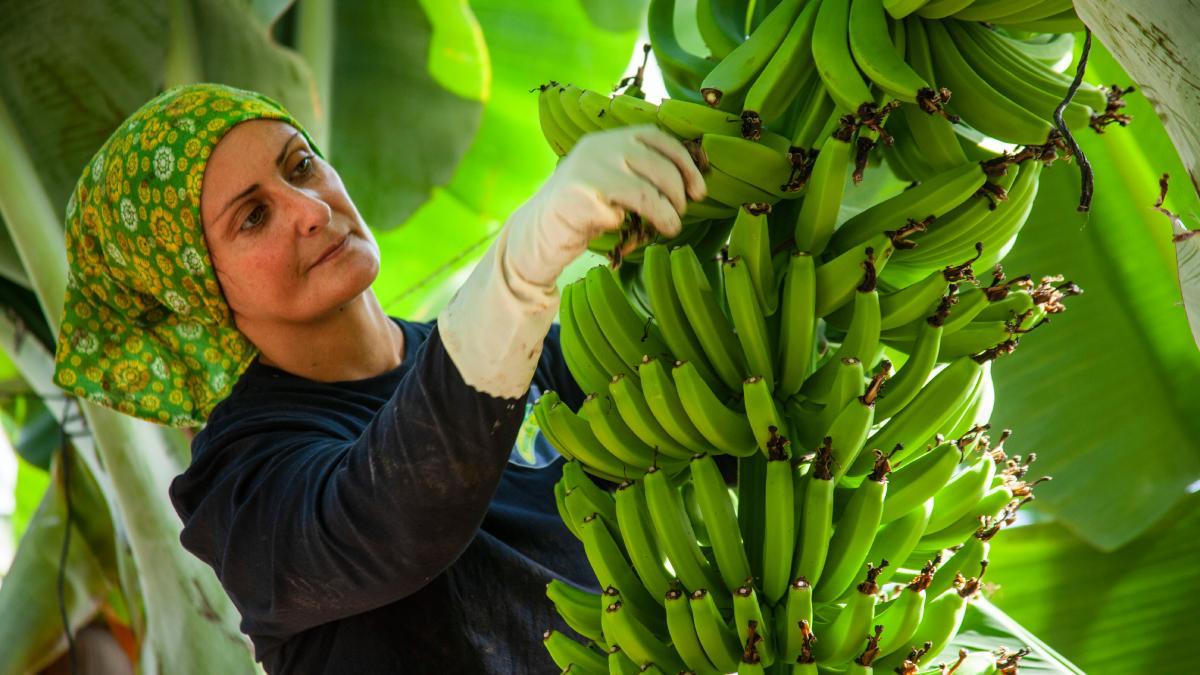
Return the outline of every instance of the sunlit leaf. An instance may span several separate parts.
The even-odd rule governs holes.
[[[483,30],[493,72],[491,96],[477,134],[448,186],[439,190],[400,229],[376,233],[382,253],[382,269],[374,288],[385,310],[395,315],[431,318],[462,280],[454,274],[469,268],[510,213],[529,197],[553,170],[556,158],[544,142],[537,121],[537,96],[529,90],[553,78],[607,93],[619,79],[635,48],[635,32],[613,33],[596,29],[577,2],[515,4],[498,0],[482,0],[470,4]]]
[[[1048,523],[1021,527],[1000,533],[993,542],[986,579],[999,586],[990,599],[1023,626],[1051,644],[1091,674],[1160,673],[1190,673],[1191,648],[1194,644],[1195,618],[1194,600],[1189,591],[1197,585],[1198,575],[1195,563],[1200,557],[1200,495],[1190,494],[1136,539],[1110,552],[1097,552],[1061,525]]]

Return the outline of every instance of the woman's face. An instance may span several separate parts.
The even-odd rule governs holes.
[[[379,272],[379,248],[332,166],[317,156],[294,126],[275,120],[252,120],[234,126],[215,147],[205,169],[201,199],[201,216],[209,253],[224,295],[240,327],[245,321],[257,324],[302,323],[318,321],[367,290]]]

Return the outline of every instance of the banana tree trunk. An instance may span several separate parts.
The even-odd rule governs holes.
[[[1200,34],[1200,0],[1075,0],[1075,7],[1079,16],[1130,75],[1160,117],[1189,174],[1192,186],[1200,195],[1200,50],[1195,37]]]

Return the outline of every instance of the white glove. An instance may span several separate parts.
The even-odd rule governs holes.
[[[513,214],[475,269],[439,316],[438,325],[444,345],[468,386],[495,397],[516,398],[525,393],[538,362],[542,342],[557,310],[560,297],[555,283],[562,270],[583,252],[592,238],[620,227],[627,212],[635,213],[667,237],[678,235],[688,198],[697,202],[705,196],[704,180],[682,143],[651,125],[594,132],[582,138],[561,162],[542,188]]]

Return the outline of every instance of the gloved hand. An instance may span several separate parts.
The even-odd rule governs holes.
[[[678,235],[681,225],[680,217],[689,199],[698,201],[706,195],[703,178],[681,142],[648,124],[588,134],[576,144],[537,193],[511,215],[498,237],[437,320],[444,346],[468,385],[493,396],[512,398],[521,397],[529,385],[541,351],[541,343],[557,310],[559,297],[555,283],[564,268],[584,251],[591,238],[620,227],[627,212],[635,213],[667,237]]]

